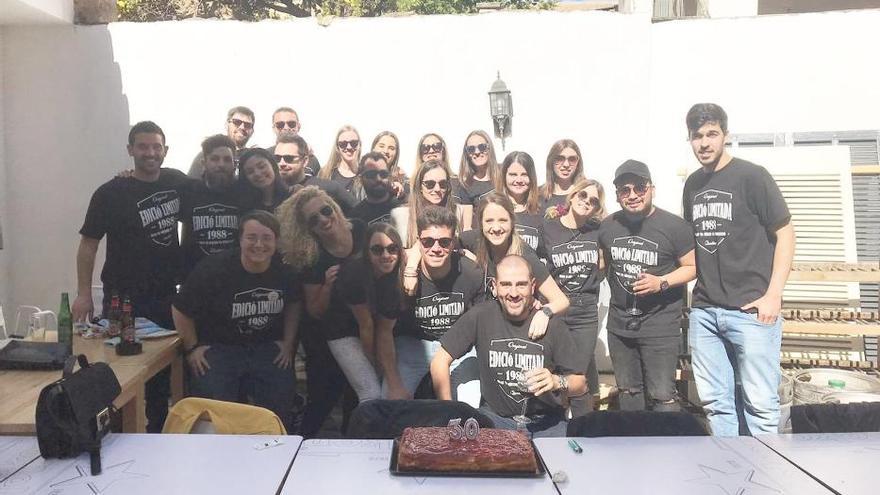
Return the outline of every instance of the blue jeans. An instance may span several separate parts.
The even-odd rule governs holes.
[[[406,335],[395,336],[395,346],[398,369],[404,386],[410,393],[414,394],[419,384],[430,369],[430,363],[434,355],[441,347],[440,341],[429,341]],[[475,408],[479,408],[481,397],[479,375],[479,367],[474,347],[469,352],[460,358],[454,360],[450,366],[452,399],[467,403]],[[387,384],[383,383],[382,397],[387,396]]]
[[[532,421],[525,426],[534,438],[549,437],[563,437],[567,436],[567,428],[568,422],[564,419],[563,414],[560,412],[555,414],[533,415],[528,418]],[[511,418],[501,416],[492,411],[488,406],[479,407],[479,411],[487,416],[493,421],[495,428],[512,430],[516,430],[516,421]]]
[[[780,414],[778,391],[778,385],[780,380],[781,318],[771,325],[760,323],[755,315],[736,310],[713,308],[693,308],[690,313],[689,324],[689,342],[698,394],[709,421],[713,434],[721,436],[737,436],[741,430],[752,434],[777,433]],[[741,400],[736,394],[736,385],[741,385]],[[740,425],[740,413],[745,421]]]
[[[210,344],[210,348],[205,352],[205,357],[210,367],[204,375],[191,374],[190,394],[199,397],[232,402],[237,402],[242,395],[242,390],[252,397],[255,405],[269,409],[278,415],[288,430],[292,427],[295,390],[295,374],[293,370],[278,368],[273,362],[279,352],[279,346],[273,341],[245,346],[236,345]]]

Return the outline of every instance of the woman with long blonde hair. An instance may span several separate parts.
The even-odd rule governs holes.
[[[481,130],[476,130],[467,135],[463,148],[460,163],[458,178],[453,189],[453,194],[458,202],[462,221],[462,231],[471,230],[473,221],[475,208],[481,198],[487,194],[495,190],[498,174],[498,165],[492,141],[488,134]]]
[[[569,139],[561,139],[552,145],[547,155],[546,166],[545,184],[541,187],[541,209],[544,210],[551,206],[564,204],[573,184],[584,177],[584,168],[582,156],[580,149],[574,141]]]
[[[333,145],[331,153],[327,161],[321,169],[318,177],[340,183],[349,192],[355,193],[356,179],[358,175],[361,152],[361,140],[358,132],[353,126],[345,125],[338,130]]]
[[[413,190],[417,189],[418,185],[415,181],[415,176],[425,162],[432,160],[439,160],[449,169],[449,164],[448,151],[445,140],[438,134],[434,133],[427,133],[421,137],[418,143],[415,163],[412,171],[413,177],[411,184]]]
[[[604,259],[598,243],[598,226],[606,216],[604,188],[596,180],[580,179],[571,187],[564,205],[549,207],[542,230],[542,241],[538,253],[547,260],[547,267],[561,289],[569,299],[571,305],[563,318],[578,348],[581,366],[576,372],[586,374],[588,382],[588,393],[578,397],[569,397],[573,416],[580,416],[591,410],[591,394],[598,393],[598,378],[594,358],[594,354],[598,333],[598,297],[604,269]]]
[[[404,243],[408,247],[413,246],[418,236],[416,220],[421,212],[429,205],[440,206],[450,210],[455,214],[457,210],[457,203],[451,193],[452,185],[452,174],[448,166],[439,160],[429,160],[413,175],[413,191],[407,204],[391,211],[393,221],[399,232]]]

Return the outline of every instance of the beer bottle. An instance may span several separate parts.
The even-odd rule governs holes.
[[[109,323],[107,333],[107,337],[115,337],[120,335],[121,331],[121,316],[120,299],[118,294],[114,293],[112,297],[110,310],[107,318]]]
[[[68,355],[72,355],[73,351],[73,332],[72,315],[69,303],[69,296],[67,292],[63,292],[61,298],[61,302],[57,320],[58,322],[58,342],[65,346]]]
[[[128,344],[134,343],[135,339],[135,326],[130,299],[126,297],[123,305],[121,321],[120,322],[121,342]]]

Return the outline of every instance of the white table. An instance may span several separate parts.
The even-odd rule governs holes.
[[[558,493],[548,475],[541,478],[469,478],[393,476],[388,472],[393,440],[326,440],[322,439],[303,442],[281,493],[290,495],[313,494],[380,494],[385,495],[408,494],[428,494],[449,495],[470,493],[482,495],[520,495],[537,494],[550,495]]]
[[[104,439],[102,450],[102,475],[90,476],[89,454],[84,454],[75,459],[35,460],[0,485],[0,494],[34,494],[71,495],[118,494],[125,495],[148,494],[269,494],[276,493],[302,441],[302,436],[263,436],[136,434],[112,434]],[[261,450],[253,448],[258,444],[277,439],[283,440],[281,445]]]
[[[846,495],[873,494],[878,493],[878,470],[880,470],[880,433],[837,433],[815,434],[763,435],[756,438],[834,490]]]
[[[634,494],[667,493],[703,495],[716,494],[830,494],[828,490],[752,437],[721,438],[717,437],[601,437],[601,438],[575,438],[584,451],[579,455],[570,449],[565,438],[535,439],[549,472],[565,471],[569,481],[556,484],[561,494]]]
[[[10,436],[0,436],[0,482],[4,481],[14,473],[36,459],[40,455],[36,437]]]

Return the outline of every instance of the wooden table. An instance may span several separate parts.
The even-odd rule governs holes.
[[[102,443],[102,474],[91,476],[88,453],[73,459],[46,459],[38,458],[0,484],[0,495],[23,494],[91,495],[98,494],[150,495],[161,494],[272,494],[278,491],[302,441],[300,436],[251,436],[191,434],[187,435],[109,434]],[[254,448],[277,439],[282,440],[280,445],[262,449]]]
[[[175,402],[183,397],[183,367],[179,349],[181,344],[178,336],[143,341],[143,353],[133,356],[117,356],[113,347],[106,345],[102,339],[83,339],[78,336],[74,338],[74,353],[85,354],[91,362],[103,361],[109,363],[120,383],[122,391],[113,404],[122,411],[123,432],[137,433],[146,432],[145,401],[145,383],[157,373],[166,367],[171,365],[171,400]],[[35,409],[40,390],[61,377],[61,371],[42,371],[2,370],[0,377],[0,434],[35,434]]]
[[[779,454],[835,491],[846,495],[877,494],[877,471],[880,466],[880,433],[871,433],[836,433],[814,434],[764,435],[755,437]]]
[[[549,472],[564,471],[569,481],[556,483],[561,495],[594,493],[607,494],[634,494],[667,493],[700,495],[711,494],[790,494],[794,495],[827,494],[831,492],[760,442],[751,437],[621,437],[575,438],[584,452],[577,454],[569,447],[566,438],[548,438],[535,440]]]

